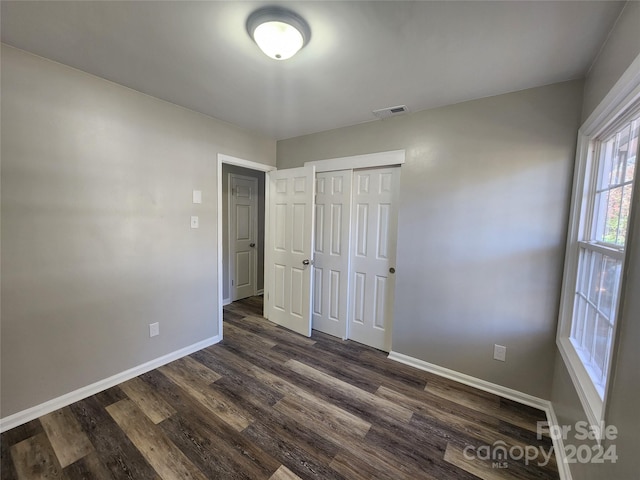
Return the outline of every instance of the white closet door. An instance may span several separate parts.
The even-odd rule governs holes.
[[[314,263],[312,323],[313,329],[345,339],[347,335],[349,250],[352,170],[318,173],[316,179]]]
[[[353,185],[351,255],[350,308],[349,339],[387,351],[391,349],[391,328],[394,298],[398,199],[400,167],[390,168],[359,170],[353,171]]]
[[[269,320],[306,336],[311,336],[311,280],[312,268],[311,264],[313,243],[312,228],[313,230],[315,173],[314,166],[275,171],[269,174],[270,190],[269,223],[270,221],[269,262],[268,303],[270,311]]]

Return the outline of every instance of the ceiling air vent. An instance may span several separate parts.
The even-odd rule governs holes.
[[[406,113],[408,110],[405,105],[400,105],[398,106],[388,107],[376,110],[372,112],[375,116],[381,119],[384,119],[389,117],[394,116],[400,115]]]

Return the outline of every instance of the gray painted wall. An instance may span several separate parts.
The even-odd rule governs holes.
[[[522,91],[278,142],[277,167],[296,167],[307,161],[405,148],[406,164],[402,167],[398,235],[397,283],[392,350],[542,398],[549,398],[555,350],[554,344],[563,261],[571,175],[581,106],[582,82],[575,81]],[[492,360],[494,343],[507,346],[507,363]]]
[[[256,178],[258,181],[258,204],[257,208],[258,212],[257,253],[257,289],[261,291],[264,287],[264,244],[265,222],[265,173],[228,164],[223,164],[222,213],[223,235],[223,299],[229,299],[230,294],[229,265],[229,238],[228,234],[229,230],[228,188],[229,184],[228,179],[228,175],[232,173]]]
[[[618,427],[619,438],[604,443],[605,449],[614,444],[619,458],[616,463],[592,464],[571,464],[573,479],[588,480],[615,479],[619,480],[636,479],[640,470],[640,413],[637,402],[640,397],[640,321],[640,209],[640,183],[636,177],[634,201],[634,216],[627,260],[626,283],[618,326],[618,336],[617,351],[614,358],[614,369],[605,412],[605,423]],[[640,53],[640,2],[628,2],[586,81],[583,114],[583,119],[587,118],[602,100],[624,72]],[[575,427],[576,422],[587,420],[569,374],[559,353],[556,358],[551,399],[560,424]],[[579,444],[573,434],[569,434],[566,444]]]
[[[2,49],[2,146],[1,199],[2,207],[1,416],[5,417],[218,334],[216,164],[218,152],[273,165],[275,161],[275,142],[213,119],[4,45]],[[203,204],[191,204],[191,189],[202,189]],[[149,339],[150,322],[160,322],[160,336]],[[190,230],[190,214],[200,216],[200,229]]]

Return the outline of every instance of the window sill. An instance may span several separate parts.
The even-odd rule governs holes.
[[[601,426],[603,419],[603,401],[573,345],[568,337],[557,338],[557,345],[577,393],[579,397],[589,424],[597,428]]]

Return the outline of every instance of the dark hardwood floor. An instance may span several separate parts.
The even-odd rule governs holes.
[[[1,440],[1,479],[65,478],[70,479],[350,479],[558,479],[555,457],[545,466],[538,465],[542,455],[528,461],[520,453],[551,449],[550,438],[536,439],[536,422],[546,420],[542,412],[386,359],[384,352],[315,332],[309,339],[282,329],[260,317],[262,298],[256,297],[235,303],[225,308],[224,341],[2,434]],[[502,446],[511,452],[502,462],[486,457],[499,451],[495,446]]]

